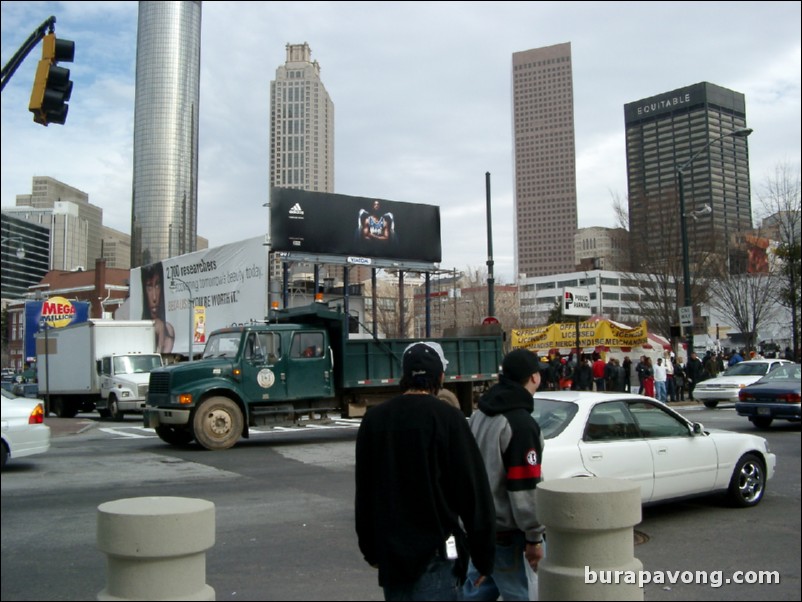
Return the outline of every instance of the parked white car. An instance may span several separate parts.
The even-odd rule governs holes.
[[[0,467],[4,469],[9,458],[15,459],[47,452],[50,446],[50,427],[44,424],[44,410],[42,400],[18,397],[3,389],[1,410],[2,418],[2,463]]]
[[[701,424],[691,422],[671,408],[652,398],[631,394],[570,391],[545,391],[534,394],[534,417],[540,426],[545,439],[542,466],[543,480],[579,477],[602,477],[626,479],[640,484],[642,503],[646,504],[719,492],[726,493],[734,505],[741,507],[756,506],[763,498],[767,482],[774,475],[776,459],[764,437],[720,430],[705,430]]]
[[[765,375],[781,365],[793,363],[788,360],[780,359],[758,359],[740,362],[728,368],[718,376],[698,383],[693,392],[694,398],[703,402],[706,407],[715,408],[720,401],[736,403],[739,398],[739,393],[741,389],[756,382]]]

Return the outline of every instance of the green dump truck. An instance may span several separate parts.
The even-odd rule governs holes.
[[[186,445],[193,441],[210,450],[228,449],[241,437],[249,437],[249,427],[291,426],[330,420],[329,413],[359,417],[371,406],[398,394],[402,374],[401,359],[404,350],[414,339],[349,338],[347,314],[322,304],[308,306],[272,312],[270,322],[220,329],[210,335],[201,360],[171,365],[151,372],[144,422],[145,427],[154,428],[161,439],[173,445]],[[475,389],[484,387],[496,378],[503,353],[502,336],[498,330],[491,330],[488,334],[468,337],[429,339],[441,343],[448,361],[445,386],[456,395],[465,414],[469,415],[472,410]]]

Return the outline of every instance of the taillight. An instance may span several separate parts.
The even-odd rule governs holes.
[[[779,396],[778,400],[782,402],[787,403],[797,404],[801,403],[802,397],[799,393],[787,393],[789,394]]]
[[[42,404],[37,404],[29,416],[28,424],[42,424],[44,421],[44,412]]]

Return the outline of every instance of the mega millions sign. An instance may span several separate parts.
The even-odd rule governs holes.
[[[25,305],[25,355],[26,361],[36,361],[35,335],[45,327],[50,328],[62,328],[71,324],[88,321],[89,315],[90,303],[86,302],[72,301],[60,296],[54,296],[42,301],[27,301]]]

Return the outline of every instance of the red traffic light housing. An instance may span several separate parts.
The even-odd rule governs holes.
[[[69,107],[66,103],[70,99],[73,83],[70,79],[70,70],[56,65],[59,61],[70,62],[74,60],[75,45],[73,41],[57,39],[54,33],[48,33],[43,39],[42,58],[38,64],[29,105],[29,109],[34,115],[34,121],[46,126],[52,123],[64,125]]]

